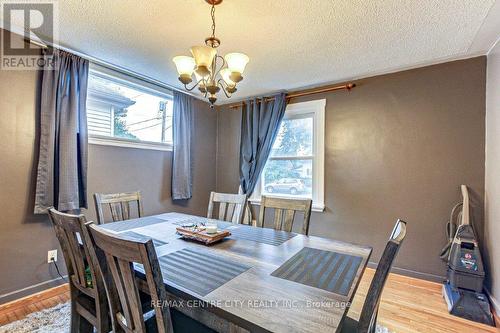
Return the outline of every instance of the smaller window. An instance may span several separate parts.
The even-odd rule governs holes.
[[[253,203],[259,203],[261,195],[297,198],[311,198],[313,202],[313,210],[321,212],[324,208],[324,125],[326,99],[314,101],[290,104],[288,105],[277,136],[263,171],[260,177],[260,181],[250,199]]]
[[[152,89],[146,85],[142,86],[135,81],[128,81],[120,77],[93,70],[89,73],[87,99],[87,119],[90,143],[151,149],[170,150],[172,143],[172,117],[173,105],[171,95]]]

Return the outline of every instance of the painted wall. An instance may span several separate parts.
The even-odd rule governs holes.
[[[491,50],[487,58],[486,110],[486,159],[485,182],[485,225],[484,229],[486,254],[485,258],[488,264],[488,270],[487,283],[498,313],[500,313],[500,207],[500,98],[500,43],[497,43],[496,47]]]
[[[46,282],[58,277],[54,268],[47,264],[47,250],[59,248],[51,225],[46,216],[33,215],[33,206],[37,157],[37,92],[38,86],[37,73],[32,71],[0,71],[0,212],[0,287],[0,296],[17,291],[17,293],[0,297],[0,303],[46,288],[59,282]],[[215,164],[216,128],[216,114],[204,102],[196,101],[195,106],[194,145],[193,149],[194,165],[193,198],[187,202],[173,203],[170,196],[171,162],[171,152],[105,146],[89,145],[88,191],[91,208],[86,214],[90,220],[95,218],[92,194],[96,192],[117,192],[133,190],[142,190],[144,198],[144,210],[146,215],[170,211],[179,211],[202,215],[206,213],[210,191],[215,190],[215,172],[206,172],[213,169]],[[62,254],[59,250],[59,264],[63,263]]]
[[[452,206],[461,199],[459,184],[468,184],[472,192],[474,216],[482,231],[483,195],[484,191],[485,87],[486,57],[480,57],[359,80],[358,86],[350,92],[343,91],[317,95],[291,101],[295,102],[326,98],[325,177],[325,212],[312,214],[310,234],[373,246],[372,261],[377,263],[396,219],[402,218],[408,221],[408,235],[395,264],[398,272],[438,280],[445,275],[445,266],[437,256],[446,240],[445,225]],[[218,118],[217,191],[237,192],[240,110],[220,107]]]

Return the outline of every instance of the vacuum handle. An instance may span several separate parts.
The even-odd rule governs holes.
[[[469,205],[469,197],[468,190],[466,185],[461,185],[461,190],[463,198],[462,213],[462,219],[461,224],[464,225],[468,225],[470,224]]]

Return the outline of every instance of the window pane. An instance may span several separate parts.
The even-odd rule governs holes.
[[[263,183],[262,194],[267,195],[272,194],[299,197],[312,197],[312,176],[313,164],[311,159],[283,159],[277,160],[269,159],[263,172]]]
[[[272,149],[271,156],[279,157],[280,156],[311,156],[313,152],[313,117],[306,117],[308,118],[285,119],[282,121],[280,129]]]
[[[94,74],[90,74],[88,87],[87,111],[89,134],[122,138],[140,141],[161,142],[172,142],[172,101],[168,98],[140,90],[133,87],[104,78]]]

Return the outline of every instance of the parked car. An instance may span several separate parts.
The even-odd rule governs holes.
[[[265,189],[268,193],[278,192],[282,192],[289,193],[294,195],[305,190],[305,185],[304,181],[300,179],[288,178],[283,178],[274,182],[266,184]]]

